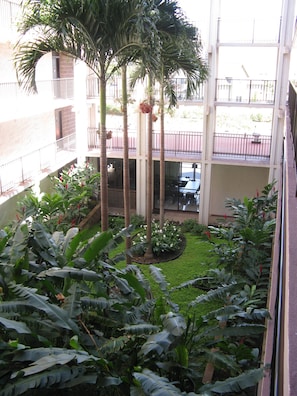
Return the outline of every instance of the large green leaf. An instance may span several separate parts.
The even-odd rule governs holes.
[[[229,336],[229,337],[233,336],[238,337],[255,335],[262,334],[265,330],[266,327],[264,325],[258,324],[239,323],[231,327],[222,327],[224,328],[219,327],[215,329],[211,330],[209,330],[208,335],[211,336],[225,336],[225,337]]]
[[[170,312],[161,317],[164,327],[169,333],[175,336],[181,336],[185,331],[187,326],[183,316],[182,315],[178,315],[171,312]]]
[[[123,328],[125,332],[137,335],[150,334],[159,330],[159,327],[148,323],[143,323],[139,324],[131,325],[127,325]]]
[[[97,281],[101,279],[101,276],[95,272],[87,269],[71,268],[73,267],[64,266],[66,267],[60,268],[51,268],[47,270],[43,271],[38,275],[40,278],[47,277],[54,277],[66,279],[64,278],[70,278],[78,280],[93,281]]]
[[[254,386],[263,378],[264,374],[264,369],[260,368],[243,373],[236,377],[231,377],[224,381],[218,381],[213,384],[208,384],[200,388],[200,392],[204,392],[203,394],[209,395],[213,395],[213,392],[221,394],[229,393],[230,394],[235,394],[246,389]]]
[[[31,332],[31,331],[27,326],[25,323],[14,320],[7,319],[0,316],[0,324],[2,324],[5,328],[10,330],[14,330],[18,333],[23,334],[30,334]]]
[[[112,238],[112,232],[110,231],[105,231],[107,232],[103,232],[98,236],[94,238],[87,248],[83,256],[87,263],[90,263],[91,261],[96,259],[101,252],[106,248],[108,243]]]
[[[139,387],[143,390],[143,394],[149,396],[164,396],[185,395],[186,393],[181,392],[181,390],[173,385],[167,378],[159,376],[153,372],[145,368],[141,373],[134,372],[133,374],[135,378],[139,383]],[[136,390],[134,389],[132,394],[136,394]]]
[[[58,326],[64,329],[72,330],[75,334],[79,334],[79,329],[76,324],[63,309],[49,302],[47,297],[37,294],[35,289],[28,288],[20,285],[10,284],[10,287],[16,295],[23,299],[37,310],[43,312]]]
[[[159,268],[153,265],[150,265],[149,270],[150,268],[150,272],[153,278],[158,284],[160,288],[164,293],[168,294],[167,287],[168,289],[168,284],[165,277],[162,273],[162,270]]]
[[[152,334],[142,346],[140,353],[142,355],[147,355],[151,353],[152,352],[156,353],[159,355],[161,355],[167,352],[172,344],[173,344],[175,338],[166,331],[161,331],[161,332],[154,334]]]
[[[68,294],[69,293],[67,297],[65,297],[63,307],[68,313],[70,317],[70,318],[74,319],[78,317],[83,311],[81,305],[81,299],[80,301],[81,294],[81,290],[78,284],[74,283],[68,290]]]
[[[99,373],[87,373],[85,367],[79,367],[71,366],[73,367],[63,366],[52,370],[46,371],[30,376],[13,379],[4,385],[0,391],[0,396],[18,396],[32,389],[47,389],[55,386],[58,388],[72,388],[74,379],[76,385],[80,383],[84,384],[88,383],[91,384],[95,384]]]
[[[210,290],[208,293],[200,295],[194,300],[190,303],[190,306],[194,306],[198,304],[203,302],[207,302],[224,298],[229,293],[235,289],[237,285],[235,281],[230,284],[219,287],[215,289]]]

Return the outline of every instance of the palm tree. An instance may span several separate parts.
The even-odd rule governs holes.
[[[198,39],[196,28],[187,22],[181,13],[174,0],[168,4],[164,20],[163,29],[158,28],[162,35],[161,42],[161,46],[160,67],[156,74],[156,79],[158,80],[160,87],[159,109],[160,113],[160,228],[163,229],[164,219],[165,185],[165,162],[164,153],[165,149],[164,145],[165,125],[164,115],[165,95],[169,101],[169,107],[177,105],[176,93],[172,82],[172,78],[177,72],[181,72],[186,77],[187,85],[186,95],[188,99],[196,90],[201,82],[207,78],[208,70],[206,63],[201,56],[201,43]],[[161,17],[160,24],[163,22]]]
[[[196,28],[187,22],[175,0],[154,0],[158,11],[159,18],[156,23],[159,39],[159,58],[157,64],[152,64],[142,59],[142,63],[138,71],[135,75],[143,79],[145,74],[149,75],[148,94],[148,101],[151,106],[154,104],[153,91],[152,93],[153,80],[159,81],[160,87],[160,119],[161,123],[160,140],[160,227],[162,228],[164,221],[165,177],[164,142],[164,96],[169,97],[169,103],[171,106],[176,105],[177,101],[174,88],[171,82],[172,76],[178,71],[182,70],[185,74],[187,78],[187,96],[190,96],[195,90],[200,82],[204,80],[207,76],[207,67],[201,56],[201,42],[198,40]],[[147,204],[146,213],[147,231],[146,238],[147,246],[146,257],[152,257],[151,239],[152,199],[152,119],[152,113],[149,113],[148,118],[147,186]]]
[[[121,53],[130,47],[142,45],[143,20],[148,24],[153,20],[151,11],[154,5],[154,1],[128,0],[62,0],[58,2],[54,0],[41,0],[37,2],[26,0],[23,4],[23,12],[19,30],[21,37],[15,48],[15,63],[19,82],[28,90],[36,91],[35,74],[37,63],[44,54],[52,51],[64,53],[76,59],[83,60],[99,79],[100,93],[100,169],[101,227],[104,232],[108,227],[108,191],[106,141],[106,85],[108,80],[118,68],[117,60]],[[154,25],[152,21],[150,30],[154,32]]]

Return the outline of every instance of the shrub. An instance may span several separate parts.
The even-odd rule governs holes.
[[[182,224],[182,232],[188,232],[195,235],[202,235],[207,229],[206,225],[200,224],[194,219],[186,219]]]
[[[152,223],[152,250],[154,255],[158,257],[164,254],[178,251],[181,247],[182,240],[181,235],[181,231],[180,227],[173,223],[168,221],[165,222],[163,227],[161,230],[158,222],[154,221]],[[134,239],[133,243],[136,248],[138,254],[143,255],[146,249],[146,242],[147,238],[146,235],[147,225],[142,225],[140,230]]]

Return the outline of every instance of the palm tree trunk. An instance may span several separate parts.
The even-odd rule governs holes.
[[[146,236],[147,248],[145,254],[145,258],[153,258],[152,245],[152,196],[153,192],[152,179],[153,166],[152,153],[152,110],[148,115],[148,128],[147,135],[148,133],[147,154],[147,189],[146,212],[146,217],[147,229]],[[153,108],[152,85],[153,87],[152,81],[152,77],[149,73],[148,80],[149,99],[149,103]]]
[[[101,231],[107,231],[108,227],[108,182],[107,165],[106,142],[106,83],[105,74],[101,75],[99,79],[100,83],[100,192],[101,214]]]
[[[129,150],[128,129],[128,125],[127,102],[128,102],[127,95],[127,68],[125,64],[122,68],[122,100],[123,122],[123,136],[124,144],[123,167],[123,187],[124,205],[125,227],[129,227],[130,223],[130,184],[129,161]],[[131,237],[127,235],[125,240],[126,246],[126,252],[131,248]],[[131,256],[128,254],[126,254],[126,264],[131,264]]]
[[[161,82],[160,89],[160,198],[160,203],[159,208],[160,212],[159,217],[159,221],[160,229],[162,229],[164,224],[164,220],[165,212],[164,208],[165,198],[165,155],[164,157],[165,149],[165,144],[164,139],[165,135],[164,126],[164,86]]]

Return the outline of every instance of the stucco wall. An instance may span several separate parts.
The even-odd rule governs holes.
[[[256,195],[258,190],[259,194],[268,182],[269,169],[260,167],[252,167],[220,165],[213,165],[212,170],[210,202],[210,216],[222,216],[225,214],[230,214],[225,207],[225,200],[228,198],[235,198],[242,199],[245,197],[252,197]]]

